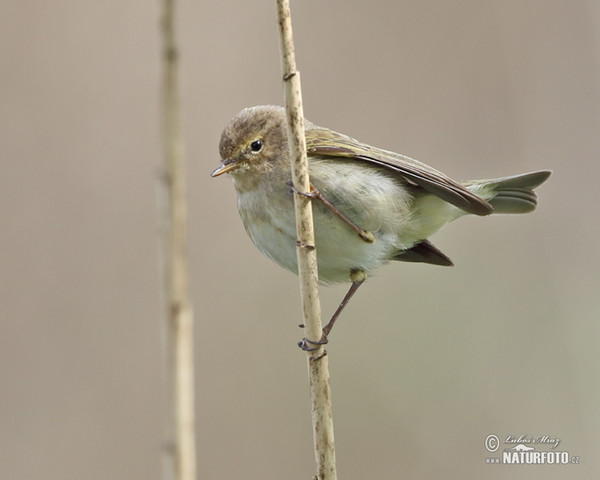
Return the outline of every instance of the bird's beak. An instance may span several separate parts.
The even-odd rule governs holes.
[[[222,162],[220,166],[215,169],[211,174],[211,177],[216,177],[229,172],[236,169],[239,165],[237,161],[234,159],[227,159]]]

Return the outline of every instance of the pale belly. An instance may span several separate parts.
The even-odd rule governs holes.
[[[351,272],[355,270],[371,271],[387,262],[394,252],[398,250],[396,235],[379,231],[374,233],[376,239],[374,243],[369,243],[360,238],[357,233],[330,211],[315,204],[313,211],[318,268],[320,281],[327,284],[350,281]],[[268,214],[257,220],[255,216],[253,221],[249,221],[249,212],[241,207],[240,213],[247,232],[258,249],[281,266],[297,274],[296,230],[293,206],[290,202],[288,215],[275,218]]]

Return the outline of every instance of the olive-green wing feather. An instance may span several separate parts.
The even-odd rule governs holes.
[[[471,192],[463,186],[431,167],[409,157],[363,144],[352,138],[324,128],[317,127],[307,122],[306,137],[307,151],[309,155],[313,155],[343,158],[351,158],[372,163],[388,168],[432,194],[446,201],[467,212],[479,215],[487,215],[493,212],[493,208],[488,202]]]

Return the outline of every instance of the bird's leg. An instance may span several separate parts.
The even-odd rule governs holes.
[[[298,192],[290,183],[290,189],[294,192],[312,199],[318,199],[333,213],[353,229],[361,239],[368,243],[375,243],[375,238],[372,232],[363,230],[351,221],[321,194],[319,190],[311,184],[310,187],[310,192]]]
[[[314,341],[304,338],[297,344],[303,351],[312,351],[318,349],[320,346],[328,343],[328,337],[337,319],[345,307],[361,285],[363,284],[366,278],[366,273],[362,270],[353,270],[351,273],[351,277],[352,283],[349,289],[328,323],[322,328],[322,336],[320,340]]]
[[[353,281],[348,291],[341,302],[333,315],[325,327],[323,327],[323,335],[327,338],[331,331],[337,319],[342,312],[345,307],[349,302],[352,297],[363,283],[365,278],[355,281]]]

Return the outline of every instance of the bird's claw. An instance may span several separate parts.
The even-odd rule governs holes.
[[[318,198],[318,195],[311,185],[311,191],[307,192],[303,192],[296,189],[292,182],[287,182],[287,185],[290,193],[295,193],[306,197],[311,199],[316,198]]]
[[[305,337],[299,342],[298,341],[298,346],[304,351],[310,352],[318,350],[322,346],[328,343],[327,335],[324,332],[321,339],[317,341],[310,340]]]

